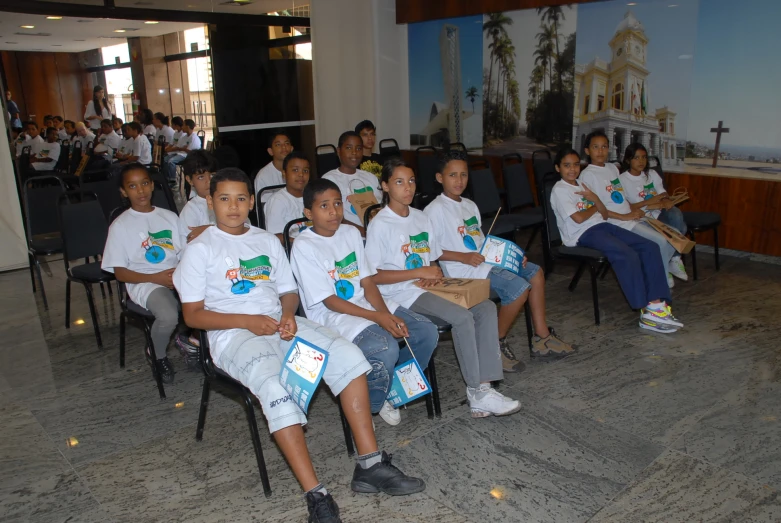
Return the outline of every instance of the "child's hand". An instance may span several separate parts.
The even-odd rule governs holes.
[[[295,335],[297,331],[297,324],[294,315],[287,315],[283,314],[280,321],[278,329],[281,339],[287,341],[291,340]]]
[[[261,315],[249,315],[248,317],[246,328],[256,335],[261,336],[266,336],[274,334],[278,332],[280,325],[281,324],[269,316]]]
[[[483,263],[485,260],[484,256],[480,255],[479,253],[473,252],[463,253],[461,262],[465,264],[470,265],[476,267]]]
[[[668,198],[664,198],[660,202],[663,208],[663,209],[668,210],[674,207],[675,206],[672,201],[672,200]]]
[[[625,221],[636,220],[642,219],[645,215],[645,212],[641,209],[637,209],[633,210],[629,213],[625,215]]]
[[[445,280],[441,278],[439,279],[421,279],[417,280],[414,284],[420,288],[426,289],[438,285]]]
[[[187,243],[189,243],[195,239],[207,229],[210,225],[201,225],[203,226],[192,227],[188,227],[191,232],[187,236]]]
[[[581,183],[582,191],[577,191],[574,193],[584,197],[591,202],[595,202],[599,200],[598,196],[592,191],[590,189],[587,185]]]
[[[434,265],[430,265],[416,269],[415,275],[417,278],[424,279],[438,280],[443,278],[444,276],[441,270],[438,266]]]
[[[401,319],[389,313],[377,313],[375,320],[375,322],[384,329],[391,333],[395,338],[404,337],[408,337],[409,335],[406,325]]]
[[[162,286],[166,287],[170,289],[174,289],[173,281],[172,277],[175,269],[167,269],[156,274],[156,283]]]

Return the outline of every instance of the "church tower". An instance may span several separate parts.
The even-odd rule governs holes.
[[[648,39],[642,24],[631,11],[627,11],[624,17],[617,27],[613,37],[609,43],[611,50],[610,76],[611,84],[609,88],[610,94],[609,107],[617,111],[628,112],[639,116],[642,112],[647,112],[648,103],[646,79],[649,72],[645,67],[646,63]]]

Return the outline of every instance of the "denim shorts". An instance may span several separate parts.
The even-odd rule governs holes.
[[[489,273],[490,287],[499,297],[502,305],[508,305],[515,301],[527,290],[531,288],[530,280],[539,271],[540,267],[528,261],[526,267],[521,269],[520,275],[499,267],[494,266]]]

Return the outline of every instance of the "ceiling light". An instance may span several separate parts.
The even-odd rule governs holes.
[[[124,29],[116,29],[118,30],[114,30],[113,32],[118,33],[123,33],[127,31]]]
[[[36,27],[33,25],[21,25],[20,28],[27,29],[33,29]]]
[[[175,90],[176,93],[180,93],[181,91],[181,89],[177,88]]]
[[[145,21],[145,24],[152,25],[160,23],[157,21]]]
[[[60,20],[63,18],[60,16],[47,16],[46,19],[49,20]]]
[[[72,322],[76,325],[81,325],[85,324],[85,320],[80,318]]]

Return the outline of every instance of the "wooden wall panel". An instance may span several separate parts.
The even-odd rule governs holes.
[[[34,119],[40,126],[44,115],[60,111],[62,106],[59,91],[59,83],[54,53],[26,52],[17,54],[18,72],[23,84],[23,94],[26,105],[26,109],[30,119]]]
[[[83,72],[77,55],[68,53],[57,53],[55,58],[58,78],[61,102],[61,106],[60,110],[54,112],[53,115],[60,115],[67,119],[82,118],[87,100],[91,99],[91,89],[87,86],[90,91],[85,95],[84,88],[86,83],[85,81],[88,74]]]
[[[27,117],[27,107],[24,99],[23,92],[22,82],[18,72],[17,53],[9,51],[0,51],[0,55],[2,59],[3,70],[6,83],[5,87],[12,92],[12,98],[18,106],[20,111],[20,118],[24,121]]]
[[[437,19],[450,18],[483,14],[497,12],[549,6],[557,6],[590,2],[602,0],[443,0],[433,1],[411,0],[396,0],[396,24],[420,22]]]

